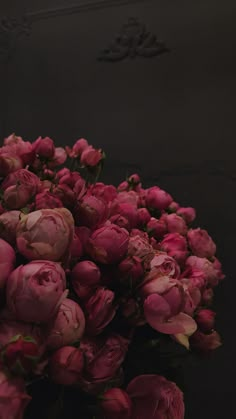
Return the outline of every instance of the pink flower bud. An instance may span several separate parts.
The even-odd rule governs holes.
[[[106,289],[102,288],[98,288],[94,295],[91,296],[85,304],[86,326],[87,333],[90,335],[96,335],[100,334],[107,325],[111,322],[115,315],[116,311],[114,304],[114,298],[115,296],[113,291]]]
[[[39,137],[33,144],[33,149],[36,154],[42,158],[44,158],[49,159],[53,157],[55,150],[55,148],[53,140],[48,137],[44,137],[46,138]]]
[[[14,186],[10,186],[6,189],[5,189],[3,197],[5,206],[9,209],[12,210],[16,209],[20,209],[26,206],[32,197],[30,189],[29,189],[23,185],[12,185]]]
[[[190,207],[179,207],[179,209],[177,211],[177,215],[178,215],[182,216],[187,224],[191,224],[194,220],[196,217],[196,212],[194,208]]]
[[[173,211],[171,212],[176,212],[180,207],[180,206],[177,202],[173,201],[172,201],[168,208],[168,210]]]
[[[4,287],[7,280],[11,272],[13,271],[15,262],[15,253],[12,247],[5,241],[1,239],[0,240],[0,290]]]
[[[19,221],[21,212],[19,211],[14,210],[12,211],[8,211],[0,215],[0,237],[6,241],[10,244],[14,246],[16,241],[16,228]]]
[[[49,370],[50,376],[55,383],[65,385],[72,385],[77,383],[80,379],[83,368],[84,361],[83,360],[83,356],[82,352],[78,349],[70,346],[64,346],[56,351],[52,356],[50,360],[49,366]]]
[[[80,159],[80,161],[83,166],[93,167],[97,166],[99,162],[103,159],[103,155],[101,150],[94,149],[92,146],[88,146],[87,148],[83,150]]]
[[[21,159],[16,155],[8,153],[4,153],[0,151],[0,176],[4,177],[5,176],[18,170],[19,169],[23,168],[23,163]]]
[[[69,345],[74,343],[81,339],[84,332],[85,326],[85,320],[83,312],[79,305],[71,299],[66,298],[61,304],[55,318],[53,318],[47,327],[48,338],[47,339],[47,346],[51,349],[57,349],[63,346]]]
[[[135,256],[129,256],[123,260],[119,265],[119,270],[122,276],[122,279],[131,279],[135,282],[143,275],[144,271],[140,258]]]
[[[187,232],[187,226],[184,219],[180,216],[179,216],[174,213],[172,214],[164,214],[162,215],[160,220],[162,220],[165,222],[167,229],[169,233],[178,233],[182,235],[185,235]]]
[[[1,419],[23,419],[25,409],[29,402],[31,398],[26,394],[24,381],[20,378],[11,378],[6,375],[3,371],[0,371],[0,405]]]
[[[37,364],[40,358],[40,351],[37,342],[33,337],[29,336],[15,335],[4,348],[1,353],[1,356],[4,364],[13,374],[20,375],[25,375],[33,371]]]
[[[86,195],[77,205],[74,214],[76,224],[80,226],[85,226],[90,228],[95,229],[103,223],[107,216],[107,207],[105,203],[102,199],[97,198],[93,196]]]
[[[214,328],[215,318],[216,313],[209,309],[203,309],[199,311],[198,312],[195,318],[195,319],[201,331],[205,333],[209,333]]]
[[[17,246],[20,253],[30,260],[40,259],[58,261],[62,259],[68,251],[74,232],[73,218],[70,212],[65,208],[57,208],[55,209],[44,209],[32,212],[27,215],[22,216],[17,228]]]
[[[119,214],[118,214],[111,216],[110,219],[109,219],[111,223],[116,225],[127,230],[129,230],[130,226],[128,219],[123,216]]]
[[[190,229],[188,232],[187,236],[189,244],[194,255],[203,258],[208,258],[214,256],[214,255],[216,251],[216,246],[212,239],[207,232],[208,231],[198,228],[196,229]]]
[[[100,406],[102,410],[104,417],[108,419],[130,419],[132,410],[132,402],[130,398],[126,392],[120,388],[110,388],[103,394]]]
[[[47,261],[36,261],[28,263],[27,265],[22,265],[13,271],[7,281],[6,295],[7,297],[7,305],[10,310],[18,320],[27,322],[44,323],[48,321],[57,311],[62,301],[66,298],[67,292],[65,289],[66,285],[65,274],[59,263]]]
[[[208,306],[212,304],[214,295],[214,292],[212,288],[208,288],[204,290],[202,294],[202,300],[203,304],[209,305]]]
[[[150,262],[154,256],[155,252],[153,248],[149,243],[148,239],[139,235],[133,235],[129,237],[128,251],[128,255],[130,256],[134,256],[139,257],[143,264],[144,264],[144,268],[148,268],[150,263]]]
[[[118,189],[118,192],[127,191],[128,191],[129,187],[129,183],[126,181],[122,181],[124,182],[120,183],[117,189]]]
[[[58,197],[47,191],[45,191],[38,193],[35,197],[35,210],[48,209],[59,208],[63,207],[63,205],[61,201]]]
[[[167,291],[167,293],[163,295],[156,294],[152,294],[147,297],[144,302],[144,313],[147,323],[154,329],[161,333],[174,335],[177,334],[182,334],[190,336],[196,331],[197,326],[195,321],[188,315],[180,311],[183,303],[183,297],[177,288],[172,288],[171,290]]]
[[[198,330],[191,336],[190,340],[191,348],[197,352],[204,355],[211,353],[214,350],[221,346],[221,341],[220,336],[216,331],[212,331],[212,333],[208,334],[206,334]]]
[[[148,234],[152,236],[156,239],[158,240],[162,238],[167,231],[166,223],[162,220],[157,220],[156,218],[152,217],[149,222],[148,221],[147,228]]]
[[[128,249],[128,243],[129,235],[127,231],[111,223],[110,225],[102,227],[94,232],[90,238],[88,244],[88,251],[90,255],[95,261],[107,264],[116,263],[120,261],[125,255]]]
[[[140,375],[132,380],[129,384],[126,390],[131,399],[133,404],[132,413],[132,419],[138,418],[167,419],[184,419],[184,408],[183,395],[179,388],[172,382],[161,376],[155,375]]]
[[[72,284],[75,291],[78,296],[82,299],[86,298],[90,295],[100,282],[101,273],[98,267],[94,262],[90,261],[82,261],[77,263],[73,269],[71,274]]]
[[[52,159],[48,162],[47,163],[48,168],[50,168],[52,169],[63,164],[66,161],[67,157],[66,151],[61,147],[56,147]]]
[[[147,208],[139,208],[137,211],[137,224],[140,226],[146,225],[150,220],[151,218],[151,216]]]
[[[160,244],[160,248],[163,250],[168,253],[168,255],[172,257],[181,265],[184,263],[189,253],[187,249],[187,242],[185,238],[186,237],[184,237],[178,233],[168,233],[170,234],[166,234],[164,238]]]
[[[147,190],[146,199],[146,203],[148,208],[151,208],[159,210],[163,210],[167,208],[171,203],[173,199],[172,198],[167,192],[163,190],[156,186],[152,187]]]
[[[73,146],[71,150],[69,147],[66,147],[66,150],[70,158],[76,158],[80,156],[84,150],[88,148],[89,146],[89,145],[86,139],[80,138],[82,139],[78,139]]]

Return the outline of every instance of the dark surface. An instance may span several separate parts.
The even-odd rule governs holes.
[[[218,256],[223,263],[227,279],[219,288],[216,296],[217,326],[224,339],[224,345],[210,360],[186,368],[185,375],[187,419],[234,418],[235,377],[236,373],[235,296],[236,201],[235,128],[236,66],[236,0],[160,0],[132,2],[104,1],[104,7],[97,1],[71,1],[76,7],[70,10],[58,11],[59,7],[68,6],[69,0],[11,1],[1,0],[0,14],[20,18],[13,31],[0,31],[0,77],[1,83],[0,132],[1,138],[13,131],[32,141],[39,135],[49,135],[59,144],[68,144],[83,136],[96,146],[101,146],[106,152],[108,159],[104,175],[106,181],[117,183],[129,173],[138,171],[143,177],[143,182],[146,186],[156,183],[165,188],[182,204],[196,207],[199,225],[208,229],[218,245]],[[136,17],[159,39],[164,41],[170,52],[151,58],[137,57],[111,63],[98,61],[97,57],[103,49],[108,47],[129,17]],[[27,15],[29,20],[23,26],[20,17]],[[52,9],[51,13],[38,11]]]

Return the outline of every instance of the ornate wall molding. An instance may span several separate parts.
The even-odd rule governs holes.
[[[169,51],[164,42],[157,40],[156,36],[147,30],[146,26],[134,18],[129,18],[127,23],[122,26],[122,28],[108,48],[104,49],[100,54],[98,58],[99,60],[113,62],[122,60],[126,58],[130,58],[143,57],[148,58],[157,56]]]

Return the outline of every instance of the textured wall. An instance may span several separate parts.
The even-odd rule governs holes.
[[[188,418],[221,419],[226,411],[233,410],[236,340],[235,336],[234,265],[236,242],[236,225],[235,221],[236,205],[235,125],[236,69],[236,2],[229,0],[191,0],[106,1],[71,1],[60,0],[20,1],[2,1],[0,7],[1,16],[8,16],[0,31],[0,133],[2,137],[13,131],[28,139],[34,139],[39,135],[49,135],[59,144],[69,143],[82,136],[106,150],[108,161],[104,176],[107,181],[118,182],[128,173],[139,171],[143,176],[146,186],[156,181],[173,195],[184,205],[191,205],[197,207],[199,224],[207,228],[218,244],[218,255],[224,265],[228,280],[217,290],[216,307],[218,314],[218,328],[224,336],[224,347],[215,354],[212,360],[186,370]],[[134,58],[129,57],[113,62],[101,61],[97,59],[101,51],[109,46],[129,17],[136,17],[159,40],[163,40],[170,52],[146,57],[144,53]]]

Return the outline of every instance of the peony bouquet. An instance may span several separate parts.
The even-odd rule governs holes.
[[[40,411],[41,417],[63,418],[63,407],[72,393],[76,399],[76,418],[117,419],[184,419],[183,393],[174,381],[174,367],[179,365],[191,354],[207,355],[221,344],[220,337],[214,328],[215,314],[211,307],[215,287],[224,277],[219,260],[215,257],[216,245],[205,229],[192,226],[196,216],[194,208],[181,206],[164,190],[157,186],[144,189],[137,174],[131,175],[117,187],[97,182],[106,156],[101,150],[93,148],[85,139],[78,139],[72,147],[56,147],[52,139],[39,137],[33,144],[13,134],[5,139],[0,151],[0,419],[36,418]]]

